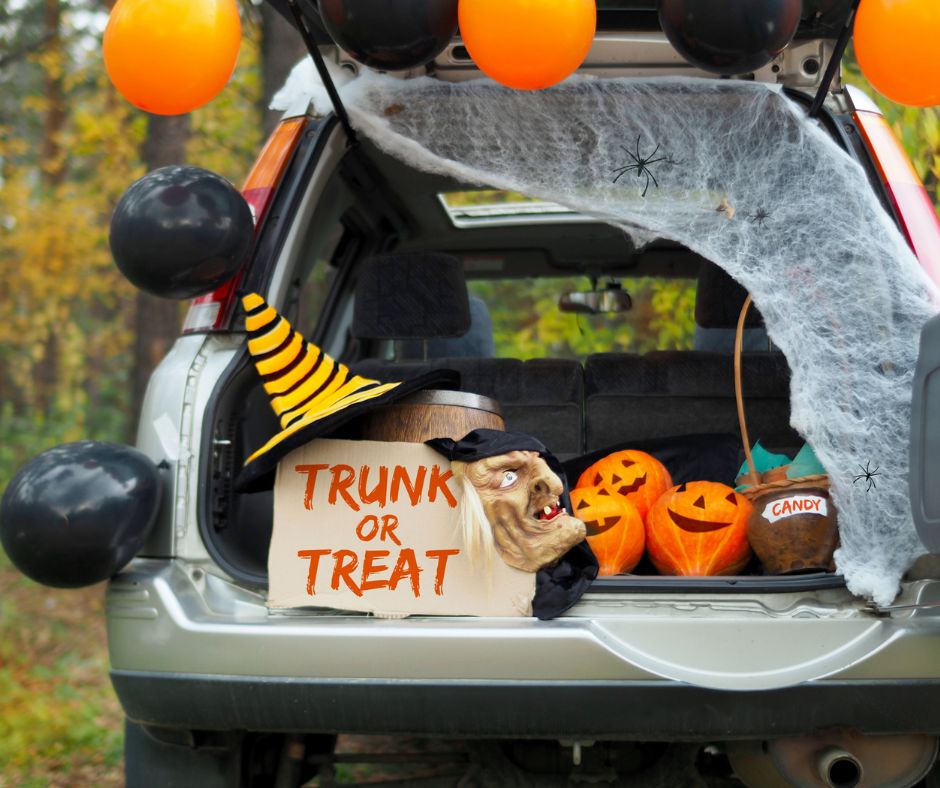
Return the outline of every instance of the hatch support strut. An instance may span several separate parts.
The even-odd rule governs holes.
[[[352,146],[357,145],[357,136],[350,124],[348,115],[324,61],[321,53],[305,20],[296,0],[286,0],[300,33],[311,56],[338,118]]]
[[[809,118],[815,118],[819,112],[822,106],[843,56],[845,50],[852,35],[855,16],[861,0],[854,0],[853,4],[849,11],[843,28],[836,42],[835,47],[820,85],[808,113]]]

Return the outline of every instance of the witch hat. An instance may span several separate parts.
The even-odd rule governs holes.
[[[255,292],[242,297],[249,337],[248,348],[274,411],[280,420],[281,430],[248,457],[236,483],[239,489],[256,488],[259,481],[273,471],[284,456],[315,438],[320,437],[368,410],[400,400],[409,394],[425,388],[454,388],[460,380],[452,370],[439,370],[396,382],[386,383],[350,373],[348,366],[336,361],[293,329],[288,321]]]

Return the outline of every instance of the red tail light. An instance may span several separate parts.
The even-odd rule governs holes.
[[[307,118],[299,117],[282,121],[266,143],[242,187],[242,193],[251,208],[257,233],[266,214],[277,186],[305,128]],[[212,293],[193,299],[183,327],[183,334],[190,333],[224,330],[228,327],[237,300],[236,293],[243,275],[243,270]]]
[[[880,113],[859,109],[852,116],[872,154],[882,180],[886,186],[909,243],[926,272],[935,283],[940,284],[940,221],[930,198],[914,168],[884,117]]]

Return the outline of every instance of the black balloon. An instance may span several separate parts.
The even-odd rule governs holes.
[[[161,473],[146,455],[128,446],[94,441],[85,441],[58,446],[43,452],[25,464],[11,480],[0,502],[0,543],[15,566],[34,581],[54,587],[73,588],[94,584],[110,577],[126,564],[141,548],[158,512],[161,495]]]
[[[457,0],[394,0],[390,3],[379,0],[320,0],[319,7],[324,27],[336,43],[358,61],[374,69],[388,71],[403,70],[423,65],[441,53],[453,37],[457,26]]]
[[[234,275],[247,255],[253,235],[253,221],[250,209],[243,197],[227,180],[207,170],[191,166],[173,165],[154,170],[131,185],[120,199],[111,220],[110,241],[112,254],[120,270],[138,288],[159,297],[184,299],[211,292]]]
[[[719,74],[732,75],[747,73],[765,66],[789,44],[797,30],[801,15],[801,0],[658,0],[659,19],[663,30],[674,47],[686,60],[702,69]]]

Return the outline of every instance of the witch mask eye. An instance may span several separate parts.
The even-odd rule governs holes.
[[[518,473],[514,470],[507,470],[503,472],[499,487],[502,488],[509,487],[518,480]]]

